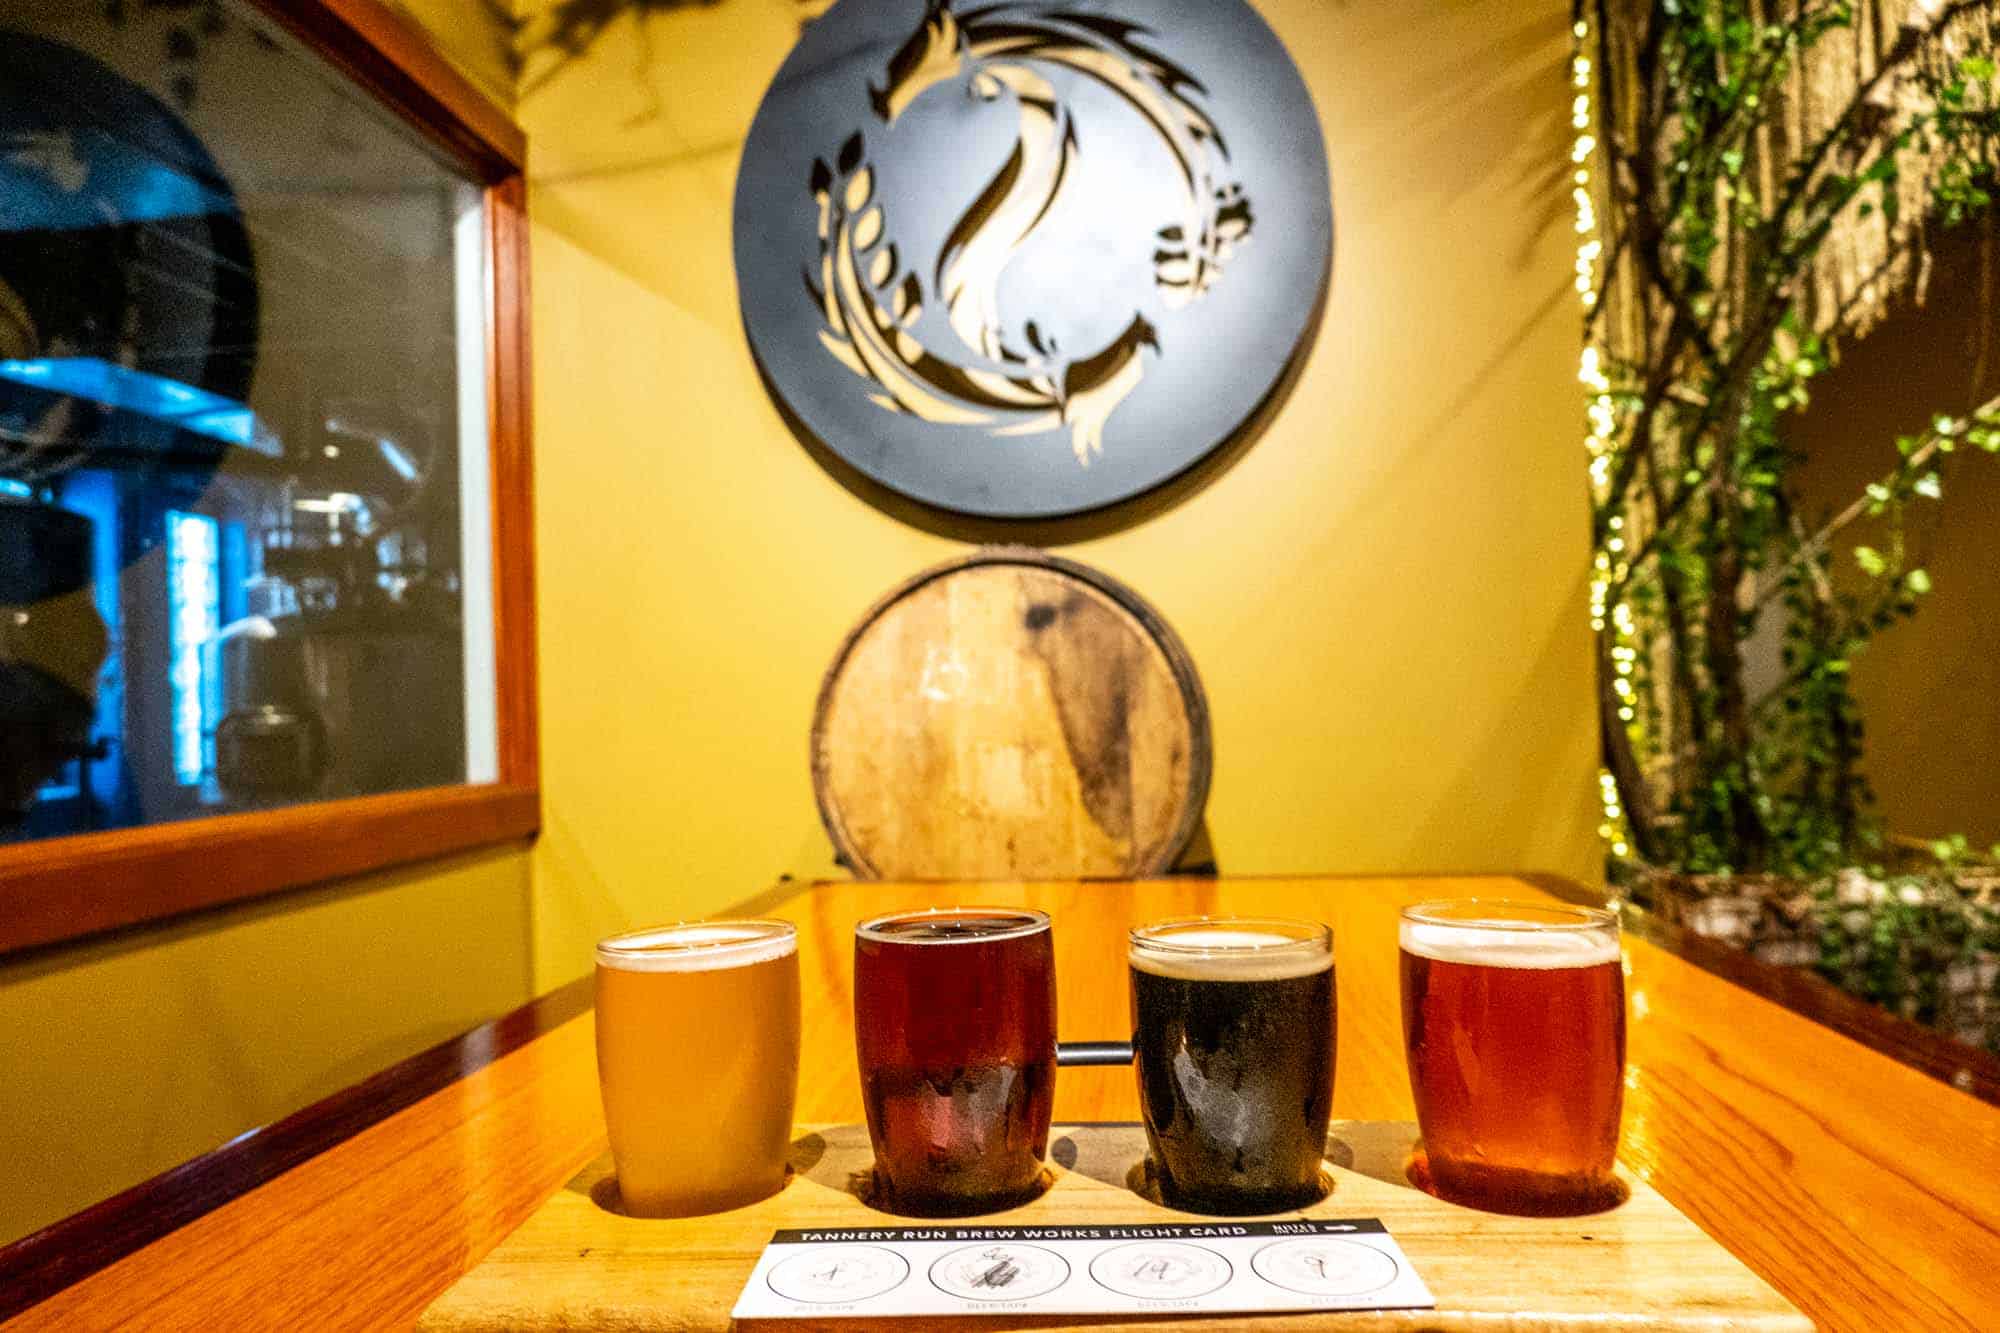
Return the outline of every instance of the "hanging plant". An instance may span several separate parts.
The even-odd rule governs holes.
[[[1883,841],[1862,767],[1864,722],[1851,685],[1852,662],[1873,637],[1920,609],[1933,584],[1905,536],[1912,510],[1941,503],[1962,460],[2000,450],[2000,400],[1930,404],[1900,437],[1882,440],[1879,477],[1834,513],[1810,512],[1797,481],[1804,459],[1785,432],[1845,343],[1864,335],[1898,302],[1921,300],[1935,238],[1990,213],[2000,152],[1994,1],[1764,4],[1763,0],[1586,0],[1576,8],[1579,194],[1594,558],[1592,613],[1600,666],[1606,833],[1615,854],[1690,873],[1816,876],[1879,858]],[[1776,682],[1753,689],[1745,643],[1774,617],[1780,658]]]
[[[724,0],[547,0],[510,22],[515,30],[515,54],[519,72],[526,73],[520,89],[523,97],[533,94],[598,45],[623,20],[628,20],[635,40],[638,61],[637,74],[643,85],[652,70],[653,54],[650,25],[654,17],[689,8],[714,8]],[[830,7],[831,0],[793,0],[802,27]]]

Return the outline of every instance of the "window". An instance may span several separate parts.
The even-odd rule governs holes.
[[[197,23],[180,7],[0,3],[0,949],[531,831],[536,823],[527,563],[519,133],[376,0],[216,0]],[[211,887],[163,883],[161,856],[198,853]],[[317,846],[274,858],[271,840],[298,837],[308,805]],[[63,895],[53,876],[93,866],[93,893]],[[120,883],[163,903],[118,902]],[[173,822],[172,845],[140,831]]]

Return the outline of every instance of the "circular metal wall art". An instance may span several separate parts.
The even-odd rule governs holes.
[[[1280,41],[1244,0],[845,0],[809,25],[767,93],[747,140],[735,200],[735,257],[747,337],[775,397],[804,430],[867,477],[927,505],[985,517],[1046,518],[1104,507],[1158,486],[1239,434],[1299,353],[1329,279],[1333,224],[1325,148],[1311,98]]]

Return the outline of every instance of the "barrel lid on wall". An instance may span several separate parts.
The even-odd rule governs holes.
[[[869,609],[842,645],[822,682],[811,738],[813,780],[821,816],[842,859],[865,878],[1144,877],[1170,870],[1199,827],[1209,783],[1212,756],[1207,703],[1191,659],[1175,632],[1141,596],[1098,570],[1030,547],[988,547],[921,572]]]

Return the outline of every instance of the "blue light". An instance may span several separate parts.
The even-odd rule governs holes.
[[[382,458],[403,481],[414,484],[419,480],[419,471],[415,463],[406,452],[395,441],[385,438],[377,439],[377,446]]]
[[[22,499],[33,499],[35,494],[34,488],[27,483],[12,479],[0,478],[0,496]]]
[[[219,526],[215,518],[171,510],[166,517],[170,646],[169,663],[174,766],[177,779],[182,785],[198,784],[209,770],[209,741],[219,708],[219,682],[210,682],[205,665],[206,650],[220,629],[220,557]]]
[[[245,404],[181,382],[93,357],[0,360],[0,381],[11,381],[45,391],[65,394],[142,415],[202,435],[273,457],[282,457],[282,445],[275,433]]]
[[[7,230],[59,231],[100,227],[108,221],[127,224],[235,212],[226,186],[169,164],[158,151],[127,140],[122,134],[80,123],[60,132],[12,136],[19,147],[0,158],[5,190],[0,196],[0,220]],[[73,91],[83,107],[105,91],[101,85]]]

